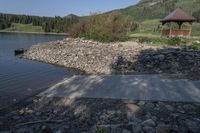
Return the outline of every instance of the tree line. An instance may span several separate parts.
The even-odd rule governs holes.
[[[21,15],[6,14],[0,13],[0,30],[2,30],[11,27],[12,23],[30,24],[32,24],[34,26],[42,26],[43,30],[46,32],[52,32],[61,33],[66,32],[66,31],[73,23],[78,22],[79,18],[79,17],[74,15],[70,15],[65,17],[55,16],[57,17],[41,17],[37,16]]]
[[[194,11],[193,15],[197,20],[197,22],[200,22],[200,10],[199,10],[195,12]]]

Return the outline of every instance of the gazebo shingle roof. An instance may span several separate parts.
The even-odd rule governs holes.
[[[182,10],[183,9],[178,8],[175,10],[163,19],[161,21],[162,23],[171,22],[194,22],[196,20],[193,16],[189,15]]]

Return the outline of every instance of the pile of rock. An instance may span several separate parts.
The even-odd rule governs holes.
[[[200,51],[184,48],[159,48],[154,46],[150,46],[142,44],[135,42],[131,42],[105,43],[101,43],[88,40],[67,38],[61,41],[51,42],[45,44],[39,45],[35,45],[30,48],[26,54],[26,58],[30,59],[58,65],[63,66],[69,68],[75,68],[90,74],[100,74],[133,73],[157,73],[180,74],[186,75],[191,74],[200,74]]]
[[[100,74],[98,73],[108,74],[112,73],[112,66],[111,66],[118,58],[118,56],[122,56],[125,57],[130,60],[134,60],[134,57],[138,57],[136,55],[140,53],[140,51],[144,49],[153,48],[153,47],[142,45],[137,45],[139,44],[135,42],[117,43],[111,43],[107,44],[84,40],[82,39],[76,39],[68,38],[61,41],[51,42],[41,45],[35,45],[30,48],[26,54],[27,59],[36,60],[57,65],[62,66],[69,68],[75,68],[90,74]]]
[[[124,57],[120,57],[117,62],[113,64],[113,68],[116,69],[117,72],[121,71],[122,72],[126,71],[128,72],[133,71],[141,73],[155,73],[176,74],[181,74],[186,76],[190,76],[198,78],[199,77],[200,79],[200,51],[184,48],[163,48],[161,49],[154,50],[150,49],[144,50],[137,56],[137,60],[136,61],[128,60]]]
[[[196,133],[200,131],[200,117],[199,113],[200,105],[199,103],[186,103],[164,102],[140,101],[126,101],[110,99],[79,99],[55,98],[46,98],[42,97],[44,98],[35,99],[33,104],[29,106],[9,113],[0,118],[0,131],[15,132],[25,132],[60,133],[65,133],[63,132],[72,133],[105,133],[151,133],[186,132]]]

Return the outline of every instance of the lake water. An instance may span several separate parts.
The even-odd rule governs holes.
[[[38,93],[45,88],[46,88],[51,85],[67,76],[73,74],[63,68],[55,67],[55,66],[28,60],[19,58],[14,56],[14,50],[18,48],[23,48],[27,49],[28,48],[32,45],[39,43],[63,39],[66,36],[48,35],[44,35],[24,34],[4,33],[0,33],[0,110],[2,107],[6,107],[12,104],[27,98],[28,97]]]

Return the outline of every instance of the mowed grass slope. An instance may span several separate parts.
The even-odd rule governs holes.
[[[160,34],[161,26],[160,19],[154,19],[150,20],[146,20],[142,22],[138,22],[138,26],[136,30],[128,35],[131,37],[131,40],[136,40],[142,43],[147,43],[153,45],[167,46],[171,45],[169,43],[171,39],[169,38],[163,37],[162,38]],[[183,45],[193,45],[195,41],[200,41],[200,23],[193,23],[192,28],[192,37],[190,38],[181,38],[181,40],[180,44]],[[189,29],[190,27],[189,23],[184,23],[182,27],[182,29]],[[176,23],[172,23],[173,27],[174,28],[178,29],[178,25]],[[195,42],[195,47],[199,47],[197,48],[200,49],[200,44],[196,44]],[[164,28],[168,28],[167,23],[164,27]],[[176,45],[175,42],[174,45]]]
[[[25,24],[13,23],[11,27],[3,30],[4,31],[8,31],[23,32],[44,32],[44,31],[41,26],[34,26],[31,24]]]
[[[151,20],[146,20],[142,22],[138,22],[138,27],[135,31],[130,34],[131,37],[156,37],[160,36],[161,25],[160,20],[161,19],[153,19]],[[193,23],[192,28],[192,36],[199,37],[200,37],[200,23]],[[182,27],[182,29],[189,29],[190,27],[191,26],[187,23],[184,23]],[[178,28],[178,25],[175,23],[173,23],[173,27],[176,28]],[[163,27],[165,28],[168,26],[166,25]]]

